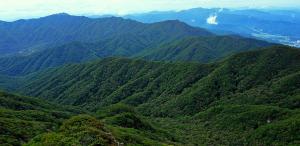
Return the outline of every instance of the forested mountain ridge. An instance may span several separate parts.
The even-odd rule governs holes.
[[[131,20],[115,17],[93,19],[81,16],[73,16],[66,14],[57,14],[44,17],[38,19],[20,20],[12,22],[0,23],[0,32],[1,36],[0,43],[0,53],[4,55],[9,54],[23,53],[27,54],[67,43],[78,41],[87,43],[95,42],[119,36],[133,35],[145,38],[149,41],[157,42],[170,40],[187,36],[205,36],[213,34],[203,29],[192,27],[178,21],[167,21],[150,24],[146,24]]]
[[[148,145],[194,145],[198,144],[209,145],[298,145],[300,126],[299,116],[300,74],[300,53],[298,49],[285,46],[275,46],[267,48],[236,54],[218,62],[206,64],[182,62],[173,63],[169,62],[151,62],[143,60],[120,58],[109,58],[86,63],[65,65],[61,67],[39,71],[25,76],[16,76],[11,79],[7,76],[0,76],[1,87],[7,87],[13,91],[66,105],[71,105],[87,109],[91,116],[77,116],[59,123],[48,132],[43,128],[36,127],[35,133],[24,133],[27,137],[22,140],[17,139],[20,135],[12,133],[8,134],[10,142],[4,138],[0,139],[5,143],[14,143],[27,142],[31,139],[27,145],[68,144],[92,144],[93,142],[107,144],[123,143],[127,145],[133,144]],[[16,120],[12,116],[18,115],[18,111],[11,111],[8,118],[13,122]],[[7,131],[21,127],[12,128],[8,123],[4,121],[4,127]],[[11,98],[5,98],[1,104],[12,103]],[[9,104],[9,107],[5,106],[0,109],[5,112],[13,106]],[[0,119],[5,120],[9,114],[4,114]],[[27,105],[27,99],[23,105]],[[21,128],[22,132],[27,129]],[[39,121],[31,118],[30,120]]]
[[[151,125],[140,116],[136,114],[133,110],[121,113],[113,113],[113,108],[106,108],[106,112],[102,114],[101,118],[95,114],[89,113],[77,107],[65,106],[59,105],[35,98],[0,92],[0,144],[3,145],[15,145],[13,146],[26,145],[30,146],[33,145],[89,145],[110,145],[117,146],[121,144],[132,145],[165,145],[172,142],[166,139],[173,137],[166,132],[162,131]],[[127,119],[130,122],[126,122]]]
[[[17,93],[27,96],[7,93],[0,91],[0,145],[26,146],[55,145],[109,145],[113,146],[128,145],[144,145],[155,146],[178,145],[300,145],[300,49],[233,35],[219,36],[200,28],[190,26],[177,20],[169,20],[162,22],[147,24],[127,19],[115,17],[92,19],[80,16],[73,16],[63,13],[36,19],[20,20],[13,22],[0,22],[0,88],[8,92]],[[196,15],[199,10],[195,9]]]
[[[0,59],[0,73],[8,75],[23,75],[37,71],[70,63],[77,63],[91,61],[99,58],[112,57],[119,57],[142,58],[147,60],[168,61],[192,61],[205,63],[219,60],[225,57],[239,52],[257,49],[268,46],[275,45],[270,43],[253,39],[245,38],[237,36],[214,36],[192,37],[188,37],[181,39],[176,39],[173,41],[167,41],[163,43],[159,41],[150,41],[143,37],[139,37],[132,35],[122,36],[111,38],[95,43],[90,43],[74,42],[50,49],[25,56],[4,57]]]
[[[93,142],[107,144],[123,143],[127,145],[133,144],[148,145],[194,145],[198,144],[209,145],[299,145],[299,131],[300,123],[299,119],[300,71],[300,50],[285,46],[274,46],[268,48],[236,54],[218,62],[206,64],[182,62],[151,62],[143,60],[120,58],[108,58],[97,61],[79,64],[71,64],[56,68],[41,71],[21,77],[16,76],[13,83],[6,77],[0,77],[1,88],[9,87],[13,91],[34,96],[64,105],[71,105],[89,110],[90,116],[77,116],[64,121],[63,124],[57,124],[57,128],[52,129],[48,132],[40,134],[31,139],[36,134],[30,134],[26,141],[31,140],[27,145],[68,144],[92,144]],[[11,134],[3,133],[16,143],[20,143]],[[5,122],[5,128],[9,128],[9,123]],[[18,115],[14,111],[9,115]],[[0,120],[6,119],[1,116]]]
[[[299,70],[299,50],[283,46],[278,46],[258,51],[248,52],[235,55],[217,63],[207,64],[150,62],[139,60],[135,60],[114,58],[110,58],[90,63],[74,65],[68,65],[58,68],[42,71],[26,77],[24,83],[17,91],[21,91],[27,95],[43,97],[61,103],[83,106],[89,108],[93,108],[122,102],[139,106],[141,111],[146,110],[144,114],[161,115],[167,115],[171,116],[181,114],[195,114],[214,102],[219,100],[219,98],[237,93],[242,93],[254,88],[261,86],[269,87],[277,80],[298,72]]]
[[[20,96],[3,92],[0,92],[0,138],[0,144],[20,145],[22,141],[28,141],[35,136],[42,133],[46,132],[50,130],[54,130],[63,120],[68,118],[73,115],[79,114],[81,111],[74,108],[70,108],[64,107],[51,103],[42,100],[36,99],[29,97]]]
[[[141,53],[136,56],[143,56],[141,57],[148,60],[167,61],[192,61],[205,63],[219,60],[225,57],[232,55],[236,53],[262,48],[268,46],[275,45],[270,43],[253,39],[248,38],[244,38],[239,36],[227,35],[229,36],[220,36],[198,37],[190,37],[169,43],[163,45],[152,50],[142,53]]]
[[[26,74],[30,73],[47,68],[52,67],[60,66],[61,65],[71,63],[77,63],[91,60],[99,58],[97,54],[92,50],[92,45],[77,42],[73,42],[73,43],[66,44],[55,48],[46,50],[41,52],[34,53],[30,55],[26,56],[20,56],[6,57],[0,58],[1,65],[0,66],[1,74],[11,75],[15,75]]]

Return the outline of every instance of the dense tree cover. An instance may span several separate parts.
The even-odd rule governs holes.
[[[19,145],[23,144],[28,145],[96,145],[113,145],[118,146],[118,144],[133,145],[162,145],[165,143],[171,143],[171,141],[166,140],[172,138],[167,132],[156,129],[135,112],[133,108],[126,105],[115,105],[98,111],[97,114],[85,115],[77,115],[79,114],[87,112],[79,108],[59,105],[35,98],[22,96],[0,92],[0,145]],[[125,112],[114,112],[118,109]],[[123,110],[125,106],[129,110]]]
[[[115,17],[95,19],[59,14],[42,18],[29,20],[21,20],[13,22],[0,22],[0,54],[4,55],[20,53],[20,56],[0,57],[0,87],[6,90],[40,98],[28,97],[0,92],[0,145],[71,145],[220,145],[300,145],[300,50],[285,46],[275,46],[267,48],[259,48],[273,45],[266,42],[234,36],[217,36],[203,29],[192,27],[178,21],[169,21],[147,24]],[[119,58],[121,57],[135,57],[140,59]]]
[[[59,47],[32,54],[33,55],[25,56],[20,56],[6,57],[0,58],[0,69],[2,74],[11,75],[15,75],[26,74],[30,73],[47,68],[53,67],[65,64],[72,63],[76,63],[83,62],[99,58],[95,53],[95,52],[87,47],[91,47],[91,45],[87,45],[83,43],[75,42],[72,43],[63,45]]]
[[[19,145],[29,140],[35,136],[42,133],[47,131],[54,130],[60,125],[63,120],[68,118],[73,115],[80,113],[82,111],[72,107],[65,106],[63,107],[56,104],[51,103],[41,100],[33,98],[21,96],[0,92],[0,145]]]
[[[64,121],[63,124],[57,124],[50,132],[30,134],[36,136],[27,145],[66,144],[64,145],[114,144],[118,142],[127,145],[299,145],[300,139],[299,134],[300,123],[299,119],[300,113],[299,107],[300,99],[300,50],[284,46],[276,46],[259,50],[240,53],[214,63],[204,64],[199,63],[167,62],[150,62],[142,60],[119,58],[107,58],[102,60],[80,64],[71,64],[56,68],[41,71],[21,77],[15,77],[15,85],[9,85],[10,89],[26,95],[35,96],[65,105],[71,105],[87,109],[91,114],[90,116],[84,115],[77,116]],[[10,81],[0,79],[3,87],[8,86]],[[10,115],[18,115],[14,113]]]
[[[181,38],[185,36],[203,36],[212,35],[212,33],[202,29],[193,27],[178,21],[167,21],[150,24],[146,24],[131,20],[115,17],[94,19],[78,16],[73,16],[65,14],[58,14],[36,19],[20,20],[13,22],[0,23],[0,55],[21,53],[22,54],[30,54],[33,52],[51,48],[55,46],[75,41],[86,42],[95,42],[121,36],[127,36],[131,35],[143,38],[148,41],[155,43],[172,39]]]
[[[180,63],[176,64],[159,62],[150,62],[139,60],[133,60],[121,58],[108,58],[106,59],[90,63],[75,65],[67,65],[63,67],[43,71],[26,77],[23,85],[16,90],[24,93],[63,103],[83,106],[92,110],[94,110],[98,107],[104,106],[120,102],[124,102],[133,105],[139,105],[144,103],[153,98],[155,98],[165,92],[165,95],[180,94],[185,87],[189,87],[196,80],[205,76],[213,69],[212,65],[205,65],[190,63]]]
[[[244,38],[239,36],[212,36],[208,37],[191,37],[165,44],[150,51],[148,50],[136,56],[143,56],[144,59],[152,60],[165,61],[195,61],[204,63],[209,62],[215,61],[230,55],[240,52],[247,51],[255,49],[262,47],[270,46],[271,44],[266,42],[253,39]]]
[[[272,44],[262,41],[244,38],[237,36],[221,36],[199,37],[190,37],[178,40],[170,41],[174,39],[164,40],[162,44],[160,40],[153,40],[152,38],[142,37],[138,37],[134,35],[129,35],[125,36],[120,36],[95,43],[86,43],[76,42],[65,44],[61,46],[24,56],[17,56],[0,58],[0,73],[10,75],[22,75],[34,72],[40,70],[52,67],[56,67],[64,64],[73,63],[85,62],[101,58],[116,56],[129,57],[136,57],[149,60],[170,61],[195,61],[204,63],[219,60],[224,57],[239,52],[256,49],[260,47],[270,46]],[[157,38],[154,35],[153,38]]]
[[[58,132],[50,133],[43,134],[38,136],[31,140],[28,145],[33,145],[31,146],[38,145],[63,145],[67,146],[78,145],[102,145],[100,146],[108,145],[117,146],[119,142],[105,129],[103,124],[100,121],[93,117],[86,115],[78,115],[80,116],[73,117],[70,119],[65,121],[60,128]]]
[[[42,97],[54,101],[62,103],[81,106],[94,111],[98,107],[105,106],[121,102],[132,105],[138,106],[139,110],[147,115],[166,116],[173,116],[183,114],[194,114],[206,108],[223,97],[242,93],[255,88],[266,88],[279,95],[279,90],[293,90],[289,92],[296,92],[298,88],[297,76],[299,69],[299,50],[282,46],[278,46],[263,50],[243,53],[233,56],[219,62],[210,64],[184,63],[149,62],[141,60],[135,60],[119,58],[109,58],[94,62],[83,64],[68,65],[58,68],[47,70],[27,76],[23,80],[24,83],[16,90],[28,95]],[[290,82],[287,80],[295,80],[295,82]]]
[[[299,129],[300,125],[299,118],[299,110],[291,110],[286,108],[282,108],[274,106],[262,105],[232,104],[227,104],[223,105],[219,105],[213,106],[204,111],[200,112],[194,116],[187,116],[180,118],[151,118],[150,121],[161,126],[161,128],[174,132],[172,133],[177,136],[176,138],[185,145],[259,145],[299,145]]]
[[[75,116],[63,122],[59,129],[53,132],[44,133],[37,136],[30,141],[27,145],[94,145],[116,145],[114,146],[123,145],[166,145],[176,143],[171,141],[173,137],[165,131],[157,129],[150,124],[140,116],[135,113],[133,108],[126,106],[131,110],[123,110],[126,105],[117,104],[98,111],[95,117],[88,115],[81,115]],[[112,112],[117,109],[124,112]]]
[[[160,126],[156,126],[145,117],[141,115],[135,110],[133,106],[126,105],[126,104],[120,103],[101,108],[96,112],[96,116],[104,122],[112,132],[118,141],[120,141],[126,145],[179,145],[182,143],[176,139],[172,132],[165,129],[161,129]]]

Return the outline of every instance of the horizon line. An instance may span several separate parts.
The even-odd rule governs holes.
[[[218,9],[237,10],[235,11],[242,10],[257,10],[261,11],[272,10],[274,11],[279,10],[287,10],[299,11],[300,13],[300,9],[296,7],[269,7],[259,8],[243,7],[231,8],[213,7],[196,7],[192,8],[186,9],[175,10],[177,9],[169,10],[158,10],[139,12],[134,12],[125,14],[109,13],[92,13],[94,12],[88,13],[78,13],[62,12],[52,13],[36,16],[21,17],[17,18],[13,18],[5,20],[4,19],[0,19],[0,21],[5,22],[13,22],[21,20],[26,20],[37,19],[49,16],[61,14],[64,14],[72,16],[82,16],[87,17],[92,19],[96,18],[111,17],[121,17],[133,15],[138,15],[150,13],[155,13],[174,12],[179,12],[191,10],[196,9]]]

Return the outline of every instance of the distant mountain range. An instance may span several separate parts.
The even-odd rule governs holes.
[[[136,21],[115,17],[92,19],[85,17],[73,16],[66,14],[57,14],[37,19],[21,20],[13,22],[6,22],[0,23],[0,35],[2,36],[0,39],[0,54],[5,55],[9,55],[18,53],[21,54],[29,54],[59,45],[76,41],[87,43],[102,41],[109,39],[114,39],[118,38],[127,39],[129,36],[137,38],[139,37],[147,41],[145,45],[149,42],[154,43],[160,43],[164,41],[181,38],[185,36],[207,36],[213,34],[203,29],[192,27],[184,23],[177,21],[168,21],[149,24],[144,24]]]
[[[0,32],[4,35],[0,39],[0,78],[6,78],[6,81],[13,82],[14,79],[7,76],[16,76],[25,75],[50,68],[72,63],[82,63],[98,59],[109,57],[126,57],[157,61],[173,61],[178,62],[182,61],[207,63],[220,60],[226,57],[240,52],[247,51],[273,45],[273,44],[253,39],[245,38],[236,35],[218,36],[204,29],[190,26],[177,20],[169,20],[150,24],[146,24],[131,20],[115,17],[92,19],[86,17],[74,16],[62,13],[49,16],[37,19],[24,20],[20,20],[13,22],[0,22]],[[0,82],[4,86],[6,82]]]
[[[206,63],[218,60],[235,53],[273,45],[267,42],[230,35],[228,36],[218,36],[203,29],[190,26],[182,22],[176,20],[159,22],[150,24],[145,24],[130,20],[115,17],[107,18],[92,19],[84,17],[72,16],[65,14],[59,14],[38,19],[30,20],[18,21],[6,24],[6,30],[12,34],[20,33],[13,38],[20,43],[14,43],[6,47],[2,47],[2,54],[6,54],[9,56],[0,57],[0,73],[7,75],[17,75],[30,73],[51,67],[54,67],[70,63],[79,63],[107,57],[121,57],[142,58],[147,60],[182,61],[194,61]],[[33,31],[30,35],[26,35],[29,31],[29,27]],[[51,27],[56,31],[48,31]],[[42,36],[47,34],[47,38]],[[22,36],[26,38],[21,40]],[[24,46],[19,48],[18,45]]]
[[[265,40],[289,45],[293,46],[300,47],[300,27],[299,29],[300,21],[300,10],[258,10],[253,9],[239,10],[228,9],[218,8],[211,9],[199,8],[194,8],[196,9],[185,10],[177,12],[172,11],[164,12],[153,12],[141,14],[136,14],[125,16],[125,18],[128,18],[142,22],[149,23],[157,22],[167,20],[179,20],[184,22],[192,26],[195,26],[205,28],[213,32],[221,34],[237,34],[248,37],[252,37]]]

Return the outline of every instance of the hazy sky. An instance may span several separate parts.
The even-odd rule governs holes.
[[[215,7],[238,8],[242,7],[257,8],[263,8],[267,7],[272,8],[277,7],[291,7],[295,8],[300,7],[300,0],[0,0],[0,20],[4,20],[8,21],[17,19],[22,18],[27,18],[43,16],[51,14],[64,12],[77,15],[88,14],[93,14],[97,15],[102,14],[117,14],[122,15],[132,13],[136,13],[152,11],[177,10],[199,7],[209,7],[207,8]]]

